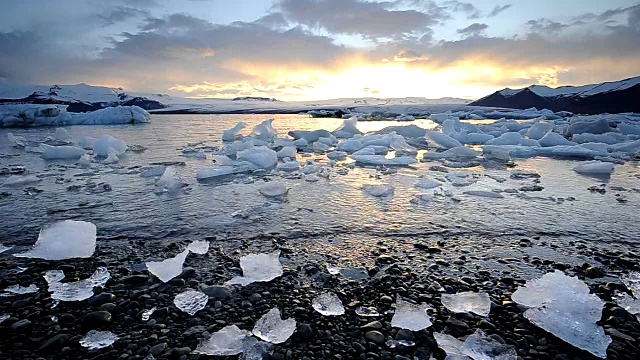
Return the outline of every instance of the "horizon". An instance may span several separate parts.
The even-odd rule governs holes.
[[[386,2],[355,0],[240,0],[232,4],[218,0],[192,0],[167,3],[152,0],[120,1],[104,4],[69,1],[62,3],[11,0],[3,4],[7,11],[0,15],[0,82],[22,84],[54,84],[83,83],[122,89],[134,93],[159,93],[194,99],[230,99],[238,97],[264,97],[287,101],[315,101],[352,98],[452,98],[475,100],[503,89],[541,85],[553,87],[576,86],[624,79],[640,75],[640,2],[619,0],[607,2],[570,0],[560,3],[549,1],[523,1],[516,3],[488,0],[474,2],[397,0]]]

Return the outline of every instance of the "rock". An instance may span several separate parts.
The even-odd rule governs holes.
[[[381,325],[380,321],[373,321],[371,322],[366,324],[360,327],[364,330],[371,329],[382,329],[382,323]]]
[[[167,343],[160,343],[155,345],[149,349],[149,354],[156,356],[162,353],[167,347]]]
[[[56,351],[62,348],[69,340],[69,335],[65,334],[57,334],[48,340],[40,347],[38,351],[41,352],[49,353],[49,355],[52,351]]]
[[[400,341],[408,341],[415,342],[415,336],[413,332],[409,330],[405,329],[399,329],[396,335],[395,336],[395,340]]]
[[[585,269],[585,275],[589,278],[600,278],[605,276],[606,275],[605,271],[599,268],[595,267],[589,267]]]
[[[308,341],[312,339],[313,337],[313,331],[312,327],[308,324],[302,323],[298,323],[297,328],[297,333],[299,338],[303,340]]]
[[[383,334],[378,331],[372,330],[374,331],[369,331],[365,333],[365,338],[368,340],[380,345],[384,344],[384,342],[385,338]]]
[[[20,299],[22,300],[18,300],[12,303],[12,309],[17,310],[29,305],[29,300],[27,299]]]
[[[115,299],[115,295],[111,293],[103,293],[96,295],[89,299],[88,302],[90,305],[99,306],[103,305],[103,304],[111,302]]]
[[[132,275],[124,278],[123,281],[125,284],[134,285],[140,285],[146,283],[149,279],[149,275],[137,274],[136,275]]]
[[[83,327],[90,329],[98,328],[102,326],[108,325],[111,321],[112,316],[110,312],[104,311],[95,311],[85,314],[81,321]]]
[[[19,320],[11,325],[10,328],[11,330],[16,331],[21,331],[26,330],[29,326],[30,328],[31,323],[32,322],[27,319],[21,319],[23,320]]]
[[[223,300],[231,298],[232,294],[231,288],[223,285],[212,285],[214,286],[209,286],[202,289],[202,292],[209,296],[212,300]]]

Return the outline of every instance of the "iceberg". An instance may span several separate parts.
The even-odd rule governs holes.
[[[90,350],[94,350],[101,349],[107,347],[111,345],[118,339],[117,335],[109,331],[102,331],[90,330],[84,337],[80,339],[80,345]]]
[[[388,136],[389,136],[389,146],[399,154],[416,155],[417,153],[417,149],[407,144],[403,136],[401,135],[397,135],[395,132],[391,132]]]
[[[188,248],[174,257],[166,259],[162,261],[154,262],[146,262],[147,270],[157,277],[160,280],[165,283],[169,281],[182,273],[182,268],[187,256],[190,252]]]
[[[526,134],[528,138],[536,140],[540,140],[548,133],[554,129],[554,124],[550,122],[542,121],[534,123],[528,130]]]
[[[270,198],[278,198],[283,196],[287,194],[289,190],[282,182],[276,181],[272,181],[262,186],[257,190],[264,196]]]
[[[65,220],[42,228],[37,240],[32,249],[26,252],[13,255],[17,257],[36,258],[40,258],[48,260],[61,260],[73,258],[87,258],[92,256],[95,250],[96,245],[97,229],[93,223],[83,221]]]
[[[401,296],[397,295],[395,312],[391,324],[392,326],[413,331],[418,331],[429,327],[433,324],[430,317],[427,313],[427,310],[433,308],[426,304],[414,304],[404,300]]]
[[[273,119],[269,119],[256,126],[252,129],[250,136],[254,138],[263,140],[268,141],[272,141],[277,137],[277,133],[275,129],[274,129],[272,125]]]
[[[511,145],[530,146],[535,147],[540,146],[537,140],[524,138],[522,136],[519,132],[508,132],[503,134],[498,137],[493,139],[486,142],[487,145]]]
[[[80,280],[75,282],[70,282],[60,283],[65,277],[63,270],[49,270],[44,275],[45,280],[48,284],[48,290],[51,294],[51,298],[54,300],[63,301],[79,301],[87,299],[94,295],[93,288],[96,287],[103,287],[111,277],[106,267],[99,267],[89,278]]]
[[[372,196],[377,197],[385,197],[392,196],[394,192],[394,188],[390,185],[378,184],[368,184],[363,186],[362,190],[366,193]]]
[[[296,329],[296,320],[291,318],[284,320],[282,318],[278,308],[273,308],[260,318],[256,323],[252,331],[255,336],[265,341],[275,344],[282,343],[289,339]]]
[[[585,175],[609,175],[614,171],[615,164],[607,162],[586,162],[588,163],[583,163],[573,168],[573,170],[577,173]]]
[[[224,142],[233,141],[240,136],[237,134],[247,126],[247,124],[243,122],[239,122],[232,128],[223,132],[222,139]]]
[[[212,334],[210,338],[202,341],[193,352],[195,354],[201,354],[215,356],[227,356],[239,354],[251,348],[257,343],[256,339],[252,337],[249,331],[239,329],[236,325],[231,325],[225,327],[217,332]]]
[[[450,311],[457,313],[466,313],[471,312],[485,317],[489,315],[491,305],[491,301],[487,293],[463,292],[455,294],[441,294],[441,303]]]
[[[85,150],[79,147],[71,146],[53,146],[45,144],[40,145],[43,150],[43,155],[44,159],[50,160],[63,159],[70,159],[77,160],[87,152]]]
[[[35,175],[12,175],[6,179],[2,184],[4,186],[21,186],[34,183],[39,182],[42,180]]]
[[[240,258],[240,265],[243,272],[243,276],[238,276],[233,278],[226,283],[229,285],[238,285],[245,286],[254,282],[268,282],[282,275],[284,272],[279,260],[280,250],[270,253],[249,254]]]
[[[587,351],[600,358],[606,358],[606,349],[612,341],[610,337],[605,335],[603,328],[595,323],[601,319],[604,302],[594,295],[589,293],[589,289],[587,285],[576,277],[568,277],[562,272],[557,270],[554,272],[545,274],[541,278],[528,281],[524,287],[520,287],[511,295],[512,301],[530,308],[524,312],[524,316],[535,325],[547,331],[568,343],[574,346]]]
[[[265,146],[259,146],[237,152],[237,160],[245,160],[263,169],[270,169],[276,166],[278,160],[277,153],[270,149]]]
[[[349,153],[353,153],[363,148],[364,146],[361,141],[360,141],[356,139],[349,139],[337,144],[339,145],[335,148],[338,150],[343,151]]]
[[[65,124],[72,125],[96,125],[119,124],[129,124],[146,123],[150,121],[150,114],[145,110],[137,106],[119,106],[115,107],[109,107],[86,113],[76,113],[72,114],[71,119]],[[66,125],[64,124],[50,124],[53,125]]]
[[[200,310],[204,309],[208,301],[208,295],[207,295],[200,291],[192,290],[187,290],[176,295],[174,299],[174,303],[177,308],[186,313],[192,316]]]
[[[70,113],[66,112],[66,106],[50,105],[39,105],[28,104],[24,105],[4,105],[0,107],[0,127],[17,127],[40,126],[62,126],[73,123],[73,119]]]
[[[324,292],[318,296],[313,299],[312,304],[313,309],[323,315],[328,316],[337,316],[345,314],[345,309],[337,295],[331,292]]]

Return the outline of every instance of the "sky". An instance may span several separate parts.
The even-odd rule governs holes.
[[[640,75],[640,2],[623,0],[480,0],[467,2],[454,0],[125,0],[2,0],[0,6],[0,82],[43,85],[84,83],[123,88],[129,92],[170,94],[174,96],[230,98],[244,96],[273,97],[282,100],[309,100],[351,97],[453,97],[475,99],[507,87],[518,88],[534,84],[553,86],[578,85],[618,80]]]

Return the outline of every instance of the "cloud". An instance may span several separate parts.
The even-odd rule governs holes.
[[[535,33],[552,34],[556,34],[569,27],[569,24],[564,24],[557,22],[544,18],[539,18],[541,19],[527,21],[525,25],[528,27],[530,32]]]
[[[107,26],[111,25],[131,19],[141,17],[147,17],[150,15],[148,11],[130,7],[122,6],[116,6],[115,8],[111,9],[107,15],[103,15],[99,14],[98,16],[103,22],[103,26]]]
[[[502,12],[512,7],[512,4],[508,4],[506,5],[502,5],[504,6],[497,5],[491,10],[487,16],[488,17],[494,17],[501,13]]]
[[[508,9],[512,6],[511,4],[503,5],[504,6],[496,5],[490,12],[486,13],[486,14],[471,3],[466,3],[455,0],[445,1],[444,5],[450,9],[455,12],[461,12],[466,14],[468,19],[472,19],[489,18],[494,17],[504,11]]]
[[[462,35],[465,36],[478,36],[482,34],[489,26],[486,24],[478,23],[474,23],[462,29],[457,30],[457,33]]]

